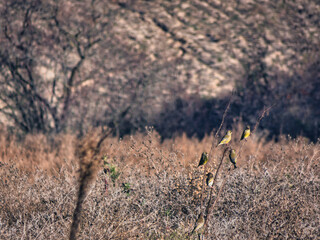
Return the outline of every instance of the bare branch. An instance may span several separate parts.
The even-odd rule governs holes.
[[[201,204],[200,208],[201,210],[204,198],[204,189],[206,185],[205,184],[207,169],[207,168],[210,163],[212,158],[211,155],[213,150],[216,146],[216,140],[224,123],[225,119],[226,116],[230,107],[232,100],[234,96],[235,92],[233,89],[227,105],[223,114],[221,122],[219,127],[216,133],[213,137],[211,147],[208,156],[208,161],[206,165],[204,166],[204,170],[202,182],[201,197]],[[215,174],[214,183],[216,179],[217,178],[220,167],[222,163],[222,159]]]

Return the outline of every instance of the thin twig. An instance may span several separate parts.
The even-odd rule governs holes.
[[[214,203],[212,205],[213,197],[213,189],[211,189],[210,193],[210,197],[206,208],[205,221],[205,230],[206,234],[208,232],[207,227],[207,223],[214,208],[218,201],[221,194],[227,177],[225,177],[220,188],[217,196]],[[268,111],[276,104],[274,104],[269,107],[264,109],[263,111],[258,118],[256,123],[252,131],[252,133],[254,133],[260,122]],[[224,158],[226,154],[228,149],[230,149],[230,147],[226,147],[221,158],[220,162],[215,175],[213,184],[215,184]],[[244,144],[245,143],[242,143],[238,154],[240,155],[241,150]]]
[[[228,147],[230,146],[226,147],[221,158],[220,162],[216,171],[214,179],[214,183],[216,182],[219,172],[220,169],[222,165],[223,161],[224,158],[227,152],[228,149],[229,151],[230,147]]]
[[[239,159],[241,155],[240,155],[244,144],[246,140],[242,141],[238,152],[236,158],[237,159]]]
[[[215,200],[213,204],[211,205],[213,198],[210,198],[209,202],[208,203],[206,211],[205,224],[204,226],[205,230],[205,234],[206,236],[208,232],[207,230],[207,226],[209,218],[212,212],[212,211],[218,202],[219,199],[223,190],[225,184],[228,177],[225,177],[222,182],[219,191]],[[213,194],[213,189],[211,189],[211,197]]]
[[[216,133],[212,142],[212,144],[209,154],[210,156],[211,152],[216,145],[216,144],[214,140],[216,140],[220,132],[225,120],[225,118],[229,109],[235,93],[235,91],[233,90],[228,102],[228,103],[225,109],[220,125],[217,131],[216,132]]]
[[[223,161],[224,158],[227,152],[227,150],[231,147],[226,147],[221,158],[219,165],[216,171],[214,179],[213,186],[211,187],[209,200],[207,206],[206,205],[205,216],[205,224],[204,228],[208,227],[207,226],[207,220],[210,216],[210,214],[215,206],[221,194],[226,178],[223,181],[214,204],[211,204],[213,200],[213,196],[214,190],[213,192],[213,187],[216,182],[217,177],[222,165]]]
[[[271,108],[275,106],[278,102],[277,103],[273,103],[270,107],[264,107],[263,111],[261,113],[257,119],[257,120],[254,127],[251,132],[251,136],[255,132],[261,121],[264,117],[266,113],[270,111]],[[242,142],[236,158],[239,160],[239,159],[241,155],[242,149],[244,145],[247,141],[248,140],[246,140],[242,141]]]
[[[200,209],[202,209],[204,194],[205,183],[206,179],[206,175],[207,169],[211,161],[209,161],[213,158],[211,158],[211,154],[213,150],[216,146],[216,140],[220,132],[225,120],[225,118],[227,114],[231,104],[232,100],[234,96],[235,92],[233,89],[227,105],[223,114],[222,119],[220,125],[218,129],[213,137],[211,147],[208,156],[208,161],[206,165],[204,167],[203,178],[202,183],[201,196]],[[216,175],[217,177],[217,172]]]
[[[267,112],[270,112],[268,111],[278,103],[275,103],[270,106],[271,107],[265,108],[265,106],[262,112],[257,120],[255,125],[251,132],[251,134],[253,134],[257,128],[260,123],[260,122],[264,117]]]

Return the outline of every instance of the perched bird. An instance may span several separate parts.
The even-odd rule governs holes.
[[[222,138],[220,142],[217,146],[224,144],[225,144],[229,143],[231,139],[232,131],[228,130],[226,135]]]
[[[198,218],[196,222],[195,226],[191,234],[192,234],[196,231],[197,231],[204,226],[205,220],[202,213],[201,213]]]
[[[247,125],[245,130],[243,131],[240,141],[249,137],[250,135],[250,127],[251,126]]]
[[[230,160],[233,164],[236,169],[237,167],[236,166],[236,162],[237,158],[236,157],[236,153],[234,149],[231,149],[230,151],[229,158]]]
[[[198,167],[204,165],[208,162],[208,156],[207,152],[203,152],[200,159]]]
[[[212,173],[210,171],[207,175],[207,177],[206,182],[207,186],[212,187],[213,186],[214,178]]]

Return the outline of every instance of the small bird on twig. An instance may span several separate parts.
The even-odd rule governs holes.
[[[221,140],[217,146],[229,143],[231,139],[232,131],[230,130],[228,130],[226,134]]]
[[[207,175],[207,177],[206,182],[207,186],[212,187],[213,186],[214,178],[212,173],[210,171]]]
[[[190,233],[192,234],[200,229],[204,226],[205,220],[202,213],[201,213],[198,218],[196,222],[195,226],[192,232]]]
[[[207,152],[203,152],[200,159],[198,167],[199,167],[206,164],[208,161],[208,156]]]
[[[234,168],[237,168],[236,163],[237,158],[236,157],[236,153],[234,149],[231,149],[230,151],[229,158],[231,162],[232,164],[233,162]]]
[[[245,130],[243,131],[240,141],[249,137],[250,135],[250,127],[251,126],[247,125]]]

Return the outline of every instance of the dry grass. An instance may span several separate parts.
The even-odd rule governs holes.
[[[78,239],[186,239],[193,227],[200,210],[200,197],[203,168],[196,168],[201,152],[211,148],[212,136],[207,136],[200,142],[196,139],[189,139],[184,136],[160,144],[160,137],[150,129],[146,135],[140,134],[119,141],[113,138],[107,138],[101,148],[101,153],[108,161],[109,173],[104,173],[102,156],[96,177],[90,186],[84,200],[80,220]],[[208,223],[208,232],[211,239],[316,239],[320,234],[320,144],[308,144],[304,139],[283,139],[277,143],[264,141],[257,133],[244,144],[237,170],[227,172],[232,165],[225,159],[214,190],[216,194],[222,181],[226,178],[225,187]],[[82,146],[74,136],[63,135],[50,139],[44,136],[27,136],[24,141],[18,141],[3,131],[1,137],[0,172],[1,176],[0,187],[0,239],[68,239],[79,186],[78,177],[79,162],[76,156],[82,156],[76,149]],[[212,163],[208,170],[215,170],[224,148],[218,148],[213,154]],[[242,125],[233,127],[233,138],[232,146],[239,150],[236,136],[240,136]],[[108,182],[108,192],[105,191],[105,177]],[[209,191],[206,187],[205,194],[206,201]],[[195,239],[196,234],[190,238]]]

